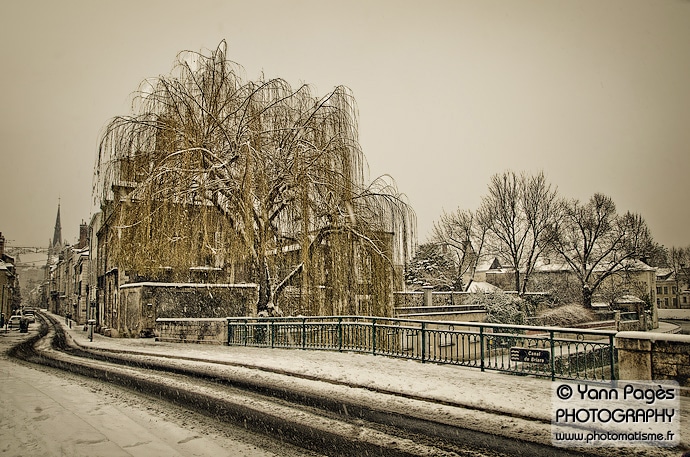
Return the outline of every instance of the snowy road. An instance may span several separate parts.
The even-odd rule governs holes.
[[[58,348],[63,337],[61,326],[51,326],[47,337],[38,340],[35,353],[28,349],[31,345],[22,345],[18,356],[98,379],[107,387],[113,383],[170,401],[180,407],[206,414],[218,423],[244,423],[248,429],[262,431],[265,435],[318,452],[322,448],[324,454],[334,456],[362,456],[379,455],[407,457],[414,456],[451,456],[455,455],[478,456],[498,456],[507,454],[491,452],[485,453],[470,449],[458,449],[457,445],[444,443],[438,448],[433,438],[403,431],[393,423],[386,425],[366,421],[348,414],[333,413],[323,406],[329,399],[304,398],[304,393],[295,394],[302,400],[279,398],[290,394],[286,390],[278,397],[272,388],[247,389],[248,385],[238,388],[233,385],[239,380],[222,379],[222,374],[213,370],[219,368],[213,364],[172,361],[168,358],[162,362],[155,357],[134,358],[126,355],[124,363],[112,363],[120,357],[114,353],[108,355],[108,361],[101,358],[89,359],[89,353],[81,353],[81,358],[72,354],[81,352],[70,347],[66,353],[53,347],[51,341],[58,341]],[[221,455],[254,455],[249,453],[232,451]],[[164,452],[159,454],[143,453],[135,455],[168,455]],[[280,455],[291,455],[281,449]],[[131,427],[135,428],[146,425],[140,423]],[[133,442],[143,444],[142,439]],[[458,434],[453,427],[452,434]],[[69,452],[61,455],[73,455]]]
[[[206,417],[191,411],[151,399],[116,386],[49,368],[8,359],[4,351],[28,336],[17,331],[0,332],[0,456],[82,456],[86,457],[153,456],[238,456],[259,457],[282,456],[315,456],[319,455]]]

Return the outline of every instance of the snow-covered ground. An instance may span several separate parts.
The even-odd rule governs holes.
[[[158,342],[152,339],[121,339],[104,337],[96,334],[92,343],[82,328],[73,327],[67,331],[74,343],[86,348],[112,350],[124,353],[169,357],[170,362],[182,365],[197,360],[211,361],[221,364],[222,370],[266,384],[275,385],[334,398],[352,398],[402,414],[411,414],[475,430],[548,444],[550,440],[552,382],[547,379],[506,374],[470,368],[442,365],[356,353],[256,348]],[[681,442],[685,445],[690,442],[690,397],[681,399]],[[679,451],[659,448],[633,449],[630,455],[677,456]],[[110,401],[102,402],[85,394],[85,404],[94,409],[110,405]],[[182,425],[172,425],[173,434],[183,441],[190,431]],[[3,379],[14,377],[14,370],[5,367],[3,360]],[[614,450],[599,449],[601,455],[620,455]],[[112,410],[107,417],[127,416]],[[30,410],[24,412],[27,421],[34,420]],[[62,387],[62,381],[53,381],[55,390]],[[82,393],[75,392],[69,397],[79,397]],[[181,451],[180,455],[198,455]],[[143,420],[156,420],[155,412],[152,417]],[[4,418],[5,405],[0,403]],[[5,434],[4,424],[0,433]]]
[[[507,415],[551,421],[551,394],[552,384],[550,379],[527,376],[521,376],[473,368],[444,365],[360,353],[228,346],[220,345],[160,342],[153,339],[133,339],[111,338],[95,334],[93,342],[89,341],[87,332],[74,328],[70,332],[75,343],[86,348],[95,348],[173,356],[179,358],[200,359],[260,368],[268,371],[295,375],[302,378],[365,387],[370,390],[400,394],[409,397],[434,400],[475,409],[500,412]]]
[[[290,374],[305,380],[316,380],[350,386],[361,386],[373,391],[401,394],[406,397],[429,399],[470,408],[501,412],[508,415],[550,421],[551,380],[542,378],[518,376],[493,372],[483,372],[478,369],[435,364],[359,353],[227,346],[206,344],[190,344],[159,342],[152,339],[123,339],[105,337],[95,334],[93,343],[89,341],[87,332],[73,328],[70,333],[77,344],[83,347],[173,356],[177,358],[199,359],[258,368],[270,373]]]
[[[443,422],[459,424],[471,429],[544,443],[551,443],[550,422],[552,418],[552,383],[549,379],[514,375],[471,368],[436,364],[357,353],[225,346],[217,345],[158,342],[153,339],[117,339],[94,335],[93,342],[89,341],[87,332],[73,327],[69,332],[76,344],[88,348],[166,356],[182,359],[215,361],[227,365],[227,369],[262,382],[287,385],[291,388],[312,392],[318,391],[335,398],[355,395],[373,404],[382,402],[401,413],[409,412],[421,417],[436,417]],[[681,401],[681,443],[686,447],[690,442],[690,398],[684,397]],[[653,455],[676,456],[678,452],[665,449],[651,448],[634,455]]]
[[[28,335],[17,332],[0,330],[0,456],[81,457],[175,457],[190,456],[213,457],[232,455],[253,457],[302,456],[317,456],[312,453],[222,424],[190,411],[146,398],[104,383],[42,367],[10,360],[4,355],[7,348]]]

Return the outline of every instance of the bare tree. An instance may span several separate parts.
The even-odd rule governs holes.
[[[514,269],[514,289],[521,295],[526,292],[529,279],[533,272],[538,258],[548,245],[545,237],[549,234],[549,230],[558,218],[561,206],[557,194],[557,190],[548,183],[542,171],[534,176],[509,172],[492,176],[488,188],[488,194],[483,199],[477,214],[478,221],[489,236],[487,246],[489,252],[496,252],[507,258],[511,262]]]
[[[625,270],[632,259],[640,259],[654,247],[647,225],[641,216],[628,212],[619,216],[612,198],[596,193],[585,205],[574,199],[565,205],[563,214],[553,226],[549,238],[551,246],[558,252],[572,269],[579,281],[582,289],[582,301],[584,305],[591,306],[593,295],[606,279]]]
[[[446,247],[453,256],[453,260],[456,270],[456,276],[454,281],[459,288],[463,290],[467,285],[462,278],[466,276],[472,278],[482,254],[486,238],[487,227],[478,223],[476,216],[472,211],[459,209],[452,213],[443,213],[440,219],[434,225],[432,239],[434,243]]]
[[[690,246],[686,247],[678,247],[672,246],[667,252],[667,263],[673,274],[676,290],[676,299],[680,301],[680,295],[683,289],[690,287]]]
[[[664,268],[668,267],[668,249],[662,245],[656,242],[655,241],[644,259],[647,264],[653,267],[657,267]]]
[[[244,81],[240,66],[227,60],[224,42],[209,56],[191,52],[181,53],[171,75],[144,82],[134,100],[132,115],[115,117],[102,133],[95,175],[95,194],[101,205],[122,201],[128,209],[117,214],[118,237],[111,242],[112,253],[126,267],[155,276],[159,268],[200,264],[235,270],[259,285],[258,311],[268,308],[288,285],[297,282],[302,290],[302,306],[315,313],[323,311],[310,297],[315,289],[327,286],[341,307],[354,300],[358,280],[383,293],[391,288],[391,275],[395,264],[403,264],[413,244],[414,214],[389,178],[367,183],[365,160],[357,139],[356,106],[348,89],[340,87],[323,97],[315,97],[307,84],[293,90],[284,79]]]

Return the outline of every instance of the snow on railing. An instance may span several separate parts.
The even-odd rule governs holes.
[[[601,380],[615,379],[614,331],[589,329],[447,321],[423,320],[360,316],[315,316],[317,317],[227,318],[227,345],[232,346],[245,346],[362,352],[429,362],[475,367],[483,370],[493,370],[563,379]]]

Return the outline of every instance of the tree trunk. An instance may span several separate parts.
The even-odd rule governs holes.
[[[582,287],[582,291],[583,305],[587,308],[591,308],[592,306],[592,299],[593,293],[589,286],[586,284]]]
[[[515,282],[515,290],[518,296],[522,296],[523,294],[521,290],[521,279],[519,271],[516,266],[515,270],[515,274],[514,278]]]
[[[258,290],[257,313],[268,310],[268,305],[271,301],[271,290],[270,277],[266,263],[265,258],[263,258],[257,262],[257,276],[259,289]]]

